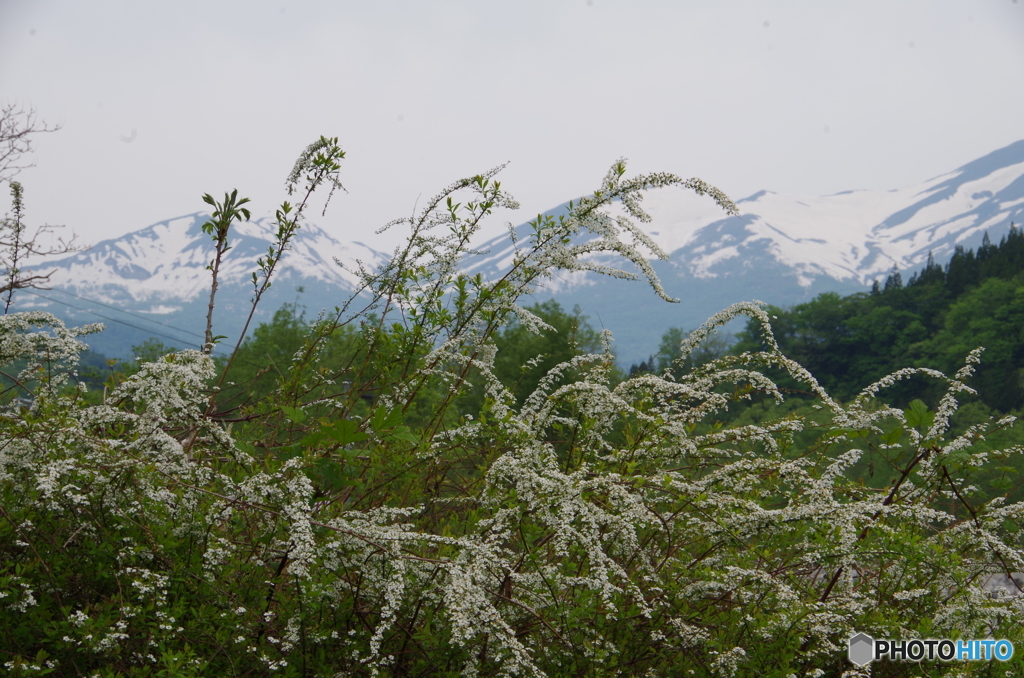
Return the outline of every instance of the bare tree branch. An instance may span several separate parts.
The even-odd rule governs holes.
[[[51,125],[37,119],[36,110],[13,104],[4,104],[0,109],[0,182],[9,181],[22,170],[34,166],[30,163],[22,164],[22,157],[32,151],[32,135],[57,131],[61,125]]]
[[[8,279],[0,284],[0,294],[6,294],[12,290],[29,288],[38,289],[50,289],[42,286],[55,271],[51,271],[50,273],[17,278],[12,284]]]
[[[60,255],[87,249],[76,244],[74,235],[68,240],[52,237],[53,232],[60,226],[42,225],[30,232],[24,221],[23,186],[13,179],[20,171],[33,165],[22,161],[22,157],[32,150],[32,135],[56,131],[61,127],[37,120],[35,109],[5,103],[0,108],[0,183],[7,182],[11,188],[13,216],[0,219],[0,269],[3,273],[3,280],[0,284],[0,296],[3,300],[3,313],[7,314],[12,304],[14,290],[26,288],[42,288],[55,271],[44,273],[34,270],[25,271],[21,268],[27,257]]]

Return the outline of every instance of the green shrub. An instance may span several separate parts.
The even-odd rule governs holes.
[[[663,294],[638,245],[663,253],[630,221],[603,212],[616,201],[637,221],[642,191],[675,185],[709,194],[730,211],[729,199],[699,181],[658,174],[627,179],[620,161],[596,192],[558,219],[539,218],[502,279],[463,275],[458,266],[485,216],[513,204],[491,172],[453,184],[408,221],[410,239],[381,271],[363,272],[363,294],[298,335],[285,317],[271,382],[244,394],[230,383],[257,383],[242,342],[220,372],[207,351],[180,351],[144,364],[91,405],[68,380],[82,346],[78,334],[45,314],[11,314],[0,319],[0,364],[25,363],[18,381],[34,383],[32,404],[0,414],[0,653],[11,674],[107,676],[380,676],[837,675],[852,669],[845,656],[847,638],[859,630],[877,637],[1004,637],[1019,643],[1024,612],[1017,599],[992,598],[981,585],[990,574],[1024,571],[1019,505],[981,494],[974,480],[1021,450],[978,447],[989,433],[1011,423],[987,420],[954,437],[947,428],[978,354],[951,379],[930,371],[948,393],[934,412],[917,403],[904,410],[879,405],[882,389],[914,369],[885,378],[848,403],[835,402],[804,369],[780,353],[761,307],[738,303],[682,341],[677,374],[616,377],[610,350],[568,356],[521,399],[495,375],[495,335],[512,320],[533,332],[545,329],[542,319],[516,302],[558,268],[627,275],[587,258],[595,251],[623,255]],[[717,414],[754,391],[784,397],[764,371],[781,369],[817,401],[817,416],[714,424]],[[684,361],[707,334],[740,313],[760,323],[767,349],[693,365]],[[307,177],[309,191],[334,179],[340,150],[323,138],[302,157],[291,182]],[[305,200],[278,212],[280,240],[253,280],[257,299],[304,212]],[[928,675],[987,673],[988,664],[936,664]],[[870,675],[910,675],[916,664],[875,664]],[[460,409],[461,398],[480,387],[486,395],[474,416]],[[864,459],[888,471],[866,479],[848,472]],[[791,445],[810,430],[812,445]]]

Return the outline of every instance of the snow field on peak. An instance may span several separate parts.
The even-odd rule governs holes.
[[[123,302],[126,295],[136,302],[181,302],[193,300],[209,291],[212,274],[206,268],[214,254],[214,246],[209,235],[202,232],[201,227],[208,217],[200,213],[166,220],[116,239],[101,242],[89,250],[39,267],[54,271],[49,283],[64,288],[75,289],[105,303]],[[341,243],[314,224],[304,224],[295,235],[290,249],[282,259],[279,270],[280,277],[286,279],[310,278],[346,289],[354,289],[359,280],[356,274],[359,259],[372,270],[386,259],[383,255],[359,243]],[[277,230],[269,219],[258,219],[233,225],[229,243],[231,247],[223,259],[219,275],[222,284],[249,284],[258,258],[265,257]],[[159,304],[152,313],[167,313]]]

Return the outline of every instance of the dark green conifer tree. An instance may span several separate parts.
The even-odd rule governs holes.
[[[887,292],[891,290],[898,290],[903,288],[902,276],[895,266],[885,282],[885,291]]]

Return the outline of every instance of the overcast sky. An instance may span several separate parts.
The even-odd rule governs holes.
[[[372,232],[455,180],[510,161],[501,179],[524,208],[502,219],[517,223],[594,188],[615,158],[628,157],[632,172],[666,171],[703,178],[738,199],[761,189],[817,196],[851,189],[887,189],[914,185],[1024,137],[1024,2],[989,0],[774,2],[655,0],[395,0],[287,2],[0,0],[0,100],[28,106],[64,129],[38,138],[34,168],[23,172],[29,223],[65,224],[90,242],[114,237],[167,218],[205,209],[200,195],[234,189],[251,198],[256,216],[270,215],[284,196],[283,181],[300,151],[320,135],[337,136],[348,155],[340,175],[347,189],[316,222],[343,240],[360,240],[384,250],[396,242]]]

